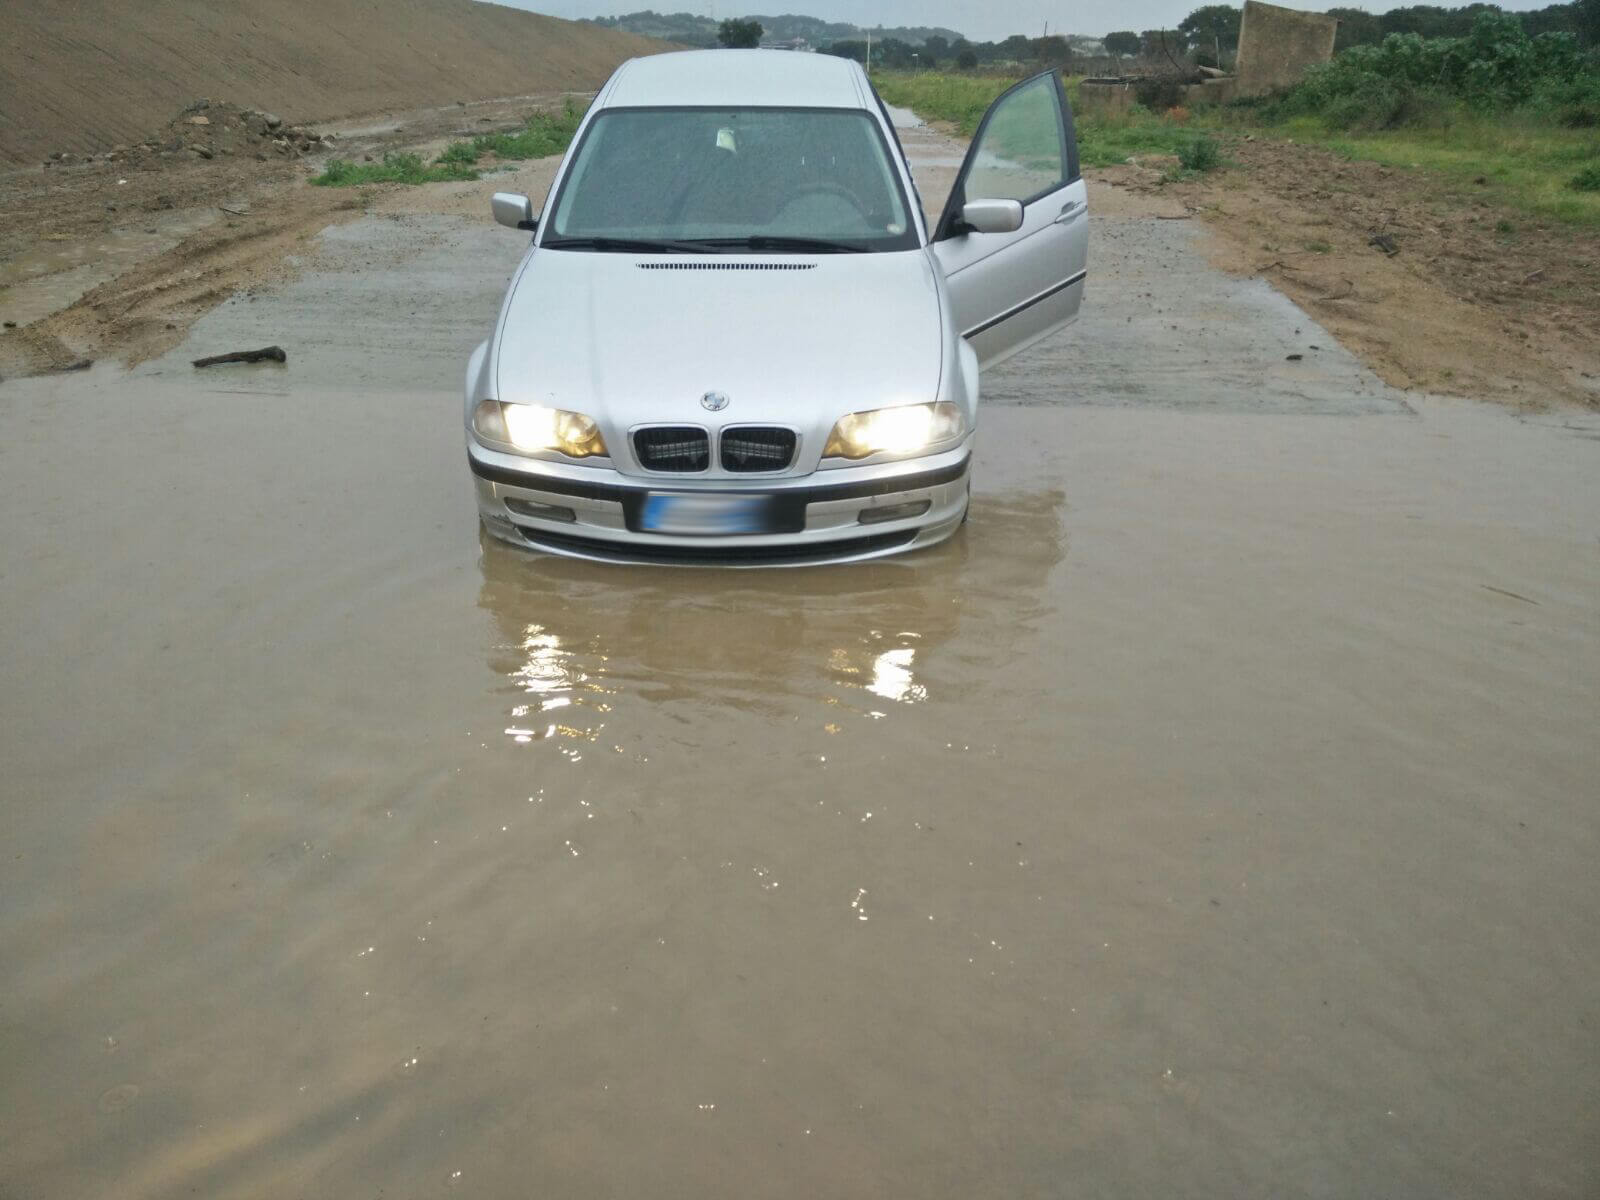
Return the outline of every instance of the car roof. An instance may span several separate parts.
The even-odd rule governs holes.
[[[620,67],[600,99],[603,107],[697,106],[866,108],[867,94],[859,82],[860,68],[852,60],[819,53],[770,50],[702,50],[664,53],[630,60]]]

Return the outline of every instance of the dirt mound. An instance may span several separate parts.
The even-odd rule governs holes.
[[[289,124],[274,114],[203,98],[190,103],[158,132],[133,145],[118,145],[100,154],[82,156],[83,161],[101,160],[139,166],[162,165],[160,160],[187,157],[203,161],[242,154],[266,162],[272,157],[293,158],[332,146],[334,134],[322,134],[303,126]],[[78,160],[76,156],[58,151],[45,161],[45,167],[69,164]]]
[[[83,161],[122,146],[128,154],[193,96],[225,96],[246,107],[301,125],[343,116],[503,96],[595,89],[622,59],[668,48],[655,40],[472,0],[79,0],[10,6],[0,47],[0,162]],[[181,134],[185,148],[196,143],[193,125]]]

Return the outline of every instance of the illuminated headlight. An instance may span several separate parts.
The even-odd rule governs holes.
[[[850,414],[837,421],[824,449],[823,457],[864,458],[877,453],[911,454],[958,438],[966,431],[962,410],[953,402],[893,407]]]
[[[474,410],[473,427],[478,436],[488,442],[508,446],[523,452],[550,450],[575,458],[607,455],[607,450],[599,429],[591,418],[580,413],[537,406],[484,400]]]

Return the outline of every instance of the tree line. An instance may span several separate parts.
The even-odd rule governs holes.
[[[1242,10],[1228,4],[1210,4],[1195,9],[1172,29],[1115,30],[1101,37],[1067,34],[1028,37],[1020,34],[989,42],[972,42],[950,30],[906,27],[872,31],[871,66],[898,69],[941,68],[971,69],[994,64],[1036,64],[1071,69],[1078,60],[1108,57],[1142,59],[1157,63],[1179,59],[1211,66],[1222,66],[1237,49]],[[615,18],[598,18],[594,22],[692,44],[743,47],[759,45],[763,39],[807,36],[822,52],[866,62],[869,42],[859,28],[795,16],[730,18],[717,23],[685,13],[660,14],[647,10]],[[1391,34],[1415,34],[1424,38],[1467,37],[1480,15],[1503,13],[1496,5],[1477,3],[1455,8],[1416,4],[1375,15],[1357,7],[1336,7],[1327,11],[1340,22],[1335,49],[1378,44]],[[1529,38],[1546,33],[1571,33],[1581,47],[1600,48],[1600,0],[1573,0],[1528,12],[1503,14],[1518,21]]]

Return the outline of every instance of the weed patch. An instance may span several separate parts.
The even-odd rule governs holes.
[[[1177,154],[1180,166],[1186,171],[1203,172],[1216,168],[1221,162],[1221,154],[1219,145],[1215,139],[1205,135],[1200,135],[1178,149]]]
[[[455,162],[448,163],[424,164],[419,155],[407,153],[385,155],[381,163],[355,163],[341,159],[331,159],[323,172],[309,180],[315,186],[342,187],[379,183],[422,184],[436,182],[476,180],[479,173],[470,166]]]
[[[898,72],[880,71],[873,74],[873,84],[886,103],[914,111],[924,119],[950,122],[969,138],[974,133],[986,110],[1000,94],[1017,82],[1019,77],[1001,76],[969,76],[931,72]]]
[[[515,131],[480,135],[470,140],[451,143],[438,158],[437,163],[476,164],[484,154],[491,154],[501,161],[518,161],[562,154],[570,144],[585,112],[569,99],[560,113],[535,113],[529,116],[523,128]]]

